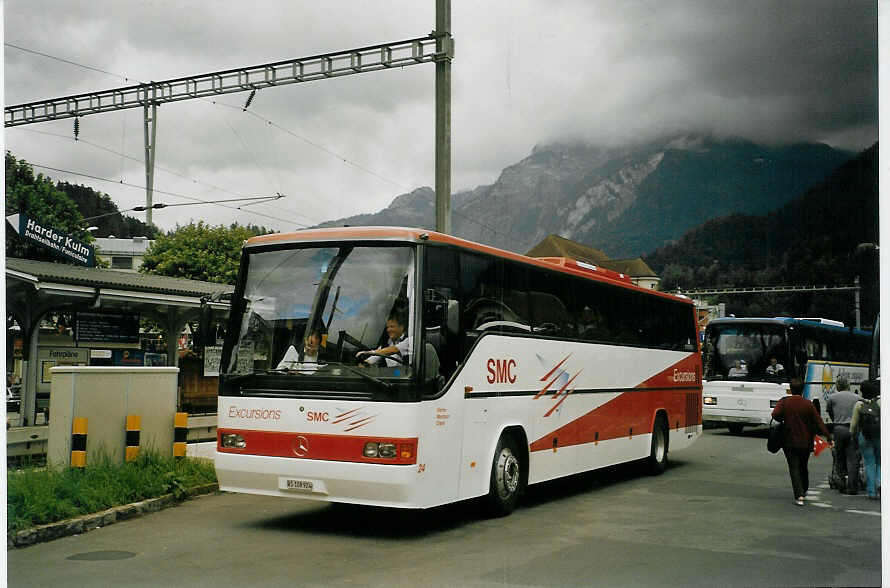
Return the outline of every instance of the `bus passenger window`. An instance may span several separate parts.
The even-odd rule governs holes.
[[[435,383],[436,392],[453,374],[458,364],[462,360],[461,349],[463,336],[459,329],[457,333],[449,332],[447,323],[449,308],[458,296],[458,288],[459,284],[456,253],[446,248],[427,247],[424,274],[422,321],[423,350],[425,355],[435,355],[436,362],[424,357],[424,369],[438,363],[438,374],[424,374],[424,379]]]
[[[536,276],[542,278],[532,281],[535,285],[529,294],[532,302],[534,327],[534,332],[541,335],[568,337],[573,338],[577,336],[574,316],[569,310],[572,306],[572,294],[569,282],[565,277],[548,271],[546,275]]]

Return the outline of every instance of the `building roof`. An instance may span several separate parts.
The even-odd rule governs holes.
[[[97,254],[104,255],[144,255],[148,247],[155,242],[144,237],[120,238],[109,237],[105,238],[94,238],[94,244]]]
[[[526,255],[533,257],[565,257],[595,265],[601,265],[605,266],[605,262],[609,262],[609,257],[603,252],[551,233],[531,249]]]
[[[641,278],[645,277],[658,278],[657,274],[646,263],[642,258],[632,258],[634,259],[612,260],[601,263],[604,267],[630,275],[636,278]]]
[[[603,252],[557,235],[553,234],[546,237],[526,254],[531,257],[566,257],[602,267],[637,278],[658,278],[657,274],[640,258],[617,260],[612,260]]]
[[[198,297],[223,292],[231,292],[235,289],[231,285],[107,269],[99,268],[90,268],[65,264],[14,258],[6,258],[6,269],[7,277],[13,276],[26,279],[30,276],[39,282],[51,282],[61,284],[102,288],[112,288],[123,290]]]

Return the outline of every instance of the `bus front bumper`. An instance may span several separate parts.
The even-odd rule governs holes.
[[[215,463],[220,490],[234,492],[331,502],[340,502],[378,506],[410,508],[424,508],[417,500],[417,465],[402,465],[374,464],[232,454],[216,452]]]
[[[702,416],[705,423],[734,423],[754,426],[769,424],[770,420],[768,415],[765,417],[759,414],[747,414],[742,411],[714,410],[709,410],[705,409]]]

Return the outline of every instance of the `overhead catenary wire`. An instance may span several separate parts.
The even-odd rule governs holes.
[[[362,165],[352,161],[340,154],[322,145],[308,139],[250,110],[222,102],[201,97],[203,101],[248,113],[272,126],[301,140],[314,147],[323,151],[349,165],[375,176],[382,180],[398,187],[411,190],[410,188],[392,180]],[[132,79],[141,83],[147,83],[140,80],[86,65],[38,51],[31,50],[8,43],[4,44],[24,51],[94,71],[126,79]]]
[[[164,203],[156,203],[151,206],[137,206],[129,209],[116,211],[85,218],[80,222],[84,222],[132,211],[144,211],[149,208],[156,209],[184,206],[190,206],[206,204],[218,204],[223,202],[227,202],[249,200],[255,200],[272,201],[285,197],[278,193],[276,196],[269,196],[245,198],[240,198],[221,200],[202,202],[192,202],[168,204]]]
[[[244,194],[234,192],[222,187],[195,179],[170,169],[156,165],[156,169],[206,187],[234,196],[244,196]],[[142,163],[142,159],[128,155],[97,143],[81,138],[77,143],[83,143],[95,148],[130,160],[135,162]],[[55,137],[65,140],[71,140],[71,136],[28,128],[21,128],[18,130]],[[278,209],[291,214],[295,214],[312,223],[318,224],[320,221],[301,213],[282,207],[277,207]],[[117,182],[124,184],[122,179]],[[155,188],[154,192],[159,192]]]
[[[390,184],[405,190],[410,190],[410,187],[385,176],[363,165],[353,161],[345,156],[330,149],[299,134],[252,110],[244,110],[239,107],[215,100],[207,100],[213,104],[236,110],[239,110],[264,122],[268,125],[273,127],[302,141],[328,154],[346,164],[378,178]]]
[[[291,130],[252,110],[247,110],[250,100],[242,107],[206,98],[200,100],[216,105],[247,113],[271,126],[332,156],[344,163],[401,189],[411,191],[410,187],[383,175]],[[7,42],[5,45],[22,51],[119,78],[146,83],[136,78],[90,66],[46,53],[26,48]],[[509,238],[513,236],[512,231],[506,233],[452,209],[452,213],[468,221],[499,235]],[[37,166],[47,169],[69,173],[103,181],[136,187],[145,188],[132,184],[65,170],[61,170],[47,166]],[[309,225],[295,221],[275,217],[254,211],[249,211],[255,214],[276,220],[283,220],[304,227]],[[194,198],[184,195],[153,189],[157,193],[186,198]],[[164,171],[190,180],[192,179],[169,170]],[[288,211],[303,217],[312,222],[316,221],[300,213]],[[230,194],[234,194],[222,188],[204,184]],[[242,207],[222,206],[238,210]],[[242,145],[246,149],[240,137],[235,133]],[[97,147],[112,152],[112,150],[98,146]],[[120,153],[118,154],[131,159],[135,159]],[[230,130],[235,131],[229,124]],[[86,142],[83,138],[79,142]]]
[[[31,49],[26,48],[9,42],[4,42],[4,46],[9,47],[28,53],[59,61],[65,63],[93,71],[104,74],[123,79],[125,81],[138,81],[141,83],[145,83],[135,78],[125,76],[121,74],[105,70],[66,59]]]
[[[114,180],[93,175],[54,167],[31,162],[28,163],[34,167],[56,171],[62,173],[85,177],[100,181],[123,185],[144,190],[146,187],[118,180]],[[242,210],[242,207],[235,207],[217,203],[213,201],[207,201],[193,196],[155,189],[154,192],[165,195],[193,200],[205,204],[213,204],[234,210]],[[309,226],[294,220],[278,217],[252,210],[247,210],[248,213],[279,221],[283,221],[304,227]]]

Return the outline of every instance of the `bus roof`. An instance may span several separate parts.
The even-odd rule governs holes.
[[[623,274],[565,258],[535,258],[430,230],[415,228],[380,226],[362,226],[358,227],[341,227],[310,229],[286,233],[270,234],[251,238],[245,242],[244,248],[294,244],[310,242],[349,241],[399,241],[416,243],[435,242],[454,246],[467,250],[490,254],[518,262],[617,285],[633,290],[689,304],[694,304],[691,299],[640,287],[632,283],[629,277]]]
[[[844,332],[853,332],[868,335],[871,331],[863,329],[859,329],[844,325],[842,322],[824,319],[783,317],[723,317],[710,320],[708,326],[714,325],[716,326],[735,323],[760,324],[779,324],[787,326],[806,327],[829,331]]]

